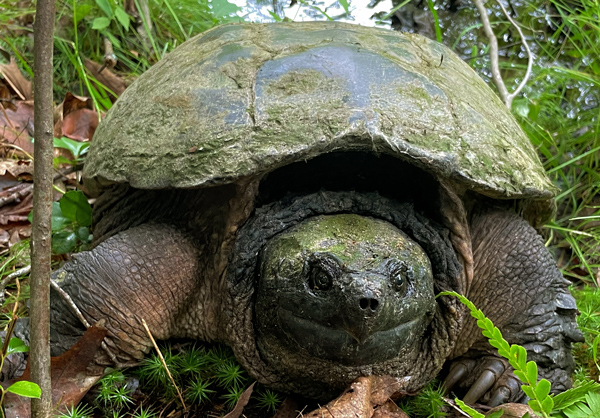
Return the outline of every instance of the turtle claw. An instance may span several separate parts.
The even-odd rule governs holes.
[[[455,385],[463,380],[475,366],[475,360],[467,359],[463,359],[458,361],[453,362],[449,372],[443,384],[445,392],[449,392]]]
[[[478,401],[485,403],[493,407],[511,401],[518,400],[522,395],[520,388],[520,382],[514,375],[511,368],[504,360],[497,357],[485,357],[478,360],[464,358],[454,361],[444,383],[444,386],[447,392],[455,387],[468,391],[463,399],[467,404],[472,404]]]

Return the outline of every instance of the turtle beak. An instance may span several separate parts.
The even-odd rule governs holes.
[[[370,338],[373,333],[369,330],[365,329],[367,327],[345,327],[345,331],[360,345],[364,343]]]

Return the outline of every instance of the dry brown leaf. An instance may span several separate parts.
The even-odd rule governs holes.
[[[378,407],[374,410],[373,418],[409,418],[407,414],[392,401],[388,401],[382,405]]]
[[[89,375],[87,369],[92,362],[106,334],[106,329],[95,326],[91,326],[73,347],[59,357],[52,357],[51,362],[52,400],[58,411],[65,411],[66,406],[70,407],[78,404],[81,399],[87,392],[99,379],[101,375]],[[26,417],[30,416],[30,400],[7,392],[5,399],[5,406],[6,418]],[[18,380],[29,380],[29,365],[23,374]]]
[[[127,87],[127,84],[120,78],[112,72],[107,68],[103,68],[102,72],[99,72],[101,65],[89,59],[86,59],[84,64],[86,68],[93,76],[97,80],[115,95],[111,94],[113,101],[120,96]]]
[[[247,404],[253,391],[253,388],[256,382],[254,382],[244,391],[238,400],[233,410],[224,416],[224,418],[239,418],[242,414],[243,409]]]
[[[16,103],[16,111],[9,108],[5,109],[0,106],[0,149],[2,146],[2,142],[6,142],[15,145],[27,153],[33,154],[33,144],[30,138],[33,133],[33,101],[20,101]]]
[[[78,141],[87,141],[92,139],[99,122],[98,113],[92,110],[86,109],[78,109],[65,116],[62,122],[61,135]]]
[[[531,418],[538,417],[529,406],[524,404],[514,403],[509,403],[500,405],[488,411],[486,415],[489,415],[496,412],[500,410],[504,411],[502,418],[521,418],[528,412]]]
[[[23,173],[33,173],[33,161],[29,160],[21,160],[8,159],[4,160],[0,160],[0,176],[6,175],[7,173],[11,175],[16,178]]]
[[[22,100],[32,100],[33,98],[31,82],[25,78],[18,67],[16,62],[12,56],[9,64],[0,64],[0,74],[2,74],[7,83],[18,97]]]
[[[54,136],[59,137],[63,136],[80,141],[87,141],[91,139],[98,125],[99,121],[98,114],[94,110],[93,101],[89,98],[75,95],[71,93],[67,93],[63,102],[55,110],[55,115]]]
[[[344,392],[341,396],[330,402],[326,405],[304,416],[307,418],[343,418],[347,417],[358,418],[373,418],[382,405],[386,405],[377,416],[380,418],[403,418],[391,405],[387,405],[390,398],[403,393],[403,391],[410,378],[404,378],[400,379],[387,376],[371,376],[367,377],[360,377],[353,382],[348,390]]]

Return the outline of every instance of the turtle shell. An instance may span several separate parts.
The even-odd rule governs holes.
[[[363,151],[391,155],[412,163],[440,178],[495,199],[524,199],[548,216],[555,188],[547,177],[533,147],[504,104],[476,73],[447,47],[421,36],[347,24],[314,22],[310,23],[240,24],[216,27],[187,41],[145,73],[131,85],[108,113],[96,132],[84,172],[85,183],[94,194],[112,184],[125,182],[139,189],[195,188],[226,184],[270,172],[285,165],[335,151]]]

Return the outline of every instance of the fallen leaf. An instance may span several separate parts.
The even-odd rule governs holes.
[[[18,96],[22,100],[29,100],[33,99],[32,86],[31,82],[24,77],[13,57],[11,57],[9,64],[0,64],[0,74],[2,74],[7,83]]]
[[[83,142],[92,139],[99,122],[98,113],[88,109],[80,109],[70,113],[63,119],[62,123],[61,134],[66,137]]]
[[[33,101],[18,101],[16,104],[16,110],[0,108],[0,148],[2,145],[2,138],[6,142],[15,145],[30,155],[33,154],[33,144],[30,139],[33,134]]]
[[[69,92],[67,93],[63,102],[55,110],[55,116],[54,135],[57,137],[65,136],[71,139],[82,141],[87,141],[91,139],[99,123],[98,113],[94,110],[93,101],[89,98],[75,95]]]
[[[113,101],[121,95],[127,87],[127,84],[120,78],[112,72],[107,68],[103,68],[102,72],[99,72],[101,65],[89,59],[86,59],[84,64],[85,66],[95,79],[114,94],[111,94]]]
[[[8,173],[9,174],[16,178],[23,173],[28,173],[33,174],[33,161],[29,160],[23,160],[7,159],[5,160],[0,160],[0,176],[3,176]]]
[[[254,382],[244,391],[238,400],[233,410],[224,416],[224,418],[239,418],[242,414],[243,409],[247,404],[253,391],[253,388],[256,382]]]
[[[384,418],[406,418],[391,405],[388,405],[390,398],[401,394],[411,377],[401,378],[395,378],[388,376],[370,376],[366,377],[360,377],[351,384],[350,388],[337,398],[330,402],[326,405],[304,416],[307,418],[337,418],[342,417],[365,418],[371,418],[375,417]]]
[[[486,415],[490,415],[500,410],[503,410],[502,418],[519,418],[523,417],[527,413],[529,413],[530,417],[535,417],[537,416],[529,406],[524,404],[514,403],[506,403],[508,404],[503,404],[491,409]]]
[[[52,401],[57,407],[57,411],[66,411],[66,407],[71,407],[78,404],[87,391],[100,379],[101,375],[89,375],[87,369],[94,359],[106,334],[106,329],[92,325],[72,348],[60,356],[51,358]],[[30,417],[30,399],[7,393],[4,399],[6,418]],[[17,381],[30,380],[29,364],[23,374]],[[13,380],[5,384],[13,384]]]
[[[407,414],[392,401],[388,401],[382,405],[378,407],[374,410],[373,418],[410,418]]]

